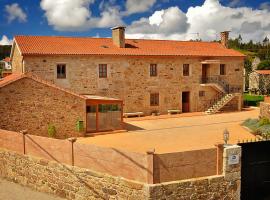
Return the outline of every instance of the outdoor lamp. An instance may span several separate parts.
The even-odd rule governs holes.
[[[223,139],[226,145],[227,143],[228,145],[229,136],[229,132],[226,128],[223,133]]]

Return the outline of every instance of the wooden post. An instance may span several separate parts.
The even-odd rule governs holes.
[[[147,167],[148,165],[147,170],[147,183],[150,184],[154,184],[154,159],[155,149],[150,149],[152,150],[149,150],[145,153],[147,153]]]
[[[27,130],[23,130],[19,132],[22,134],[23,140],[23,154],[26,154],[26,146],[25,135],[27,134]]]
[[[216,170],[216,174],[219,175],[223,173],[223,158],[224,144],[220,143],[214,145],[217,147],[217,155]]]
[[[68,138],[68,141],[72,142],[71,143],[71,165],[74,166],[74,143],[76,142],[77,138],[73,137],[72,138]]]

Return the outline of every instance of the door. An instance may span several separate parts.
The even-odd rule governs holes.
[[[207,83],[208,72],[209,66],[208,64],[203,64],[202,67],[202,83]]]
[[[87,120],[86,131],[89,132],[95,132],[97,129],[97,105],[90,105],[92,106],[87,106]]]
[[[185,112],[190,112],[190,92],[182,92],[182,110],[183,114]]]

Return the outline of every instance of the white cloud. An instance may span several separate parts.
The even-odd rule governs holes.
[[[260,8],[266,10],[270,11],[270,2],[265,2],[260,4]]]
[[[182,34],[186,33],[189,27],[189,25],[187,22],[187,18],[185,14],[177,7],[172,7],[165,10],[156,11],[153,15],[148,18],[142,18],[139,20],[132,23],[127,29],[127,37],[144,38],[150,38],[154,39],[163,38],[168,38],[175,37],[179,40],[179,36],[182,37]]]
[[[20,8],[19,4],[15,3],[14,3],[10,5],[6,5],[5,7],[5,11],[6,11],[8,15],[7,14],[8,22],[10,23],[15,20],[17,19],[20,22],[25,22],[27,21],[27,17],[26,13],[21,9],[23,8]]]
[[[165,10],[156,11],[153,15],[148,18],[142,18],[133,22],[127,29],[127,34],[129,38],[145,38],[187,40],[197,38],[197,34],[193,34],[198,32],[203,40],[210,40],[219,39],[219,32],[226,30],[232,31],[232,37],[238,36],[240,33],[246,41],[252,39],[258,41],[270,34],[270,11],[266,10],[255,10],[251,8],[245,7],[232,8],[221,5],[218,0],[205,0],[204,5],[189,8],[187,13],[183,13],[178,7],[172,7]]]
[[[0,45],[11,45],[12,44],[12,40],[9,40],[7,36],[5,35],[3,35],[1,40],[0,41]]]
[[[125,11],[126,15],[127,15],[135,13],[139,13],[147,11],[156,3],[156,0],[127,0],[126,3],[126,13]]]
[[[92,15],[90,8],[91,4],[93,4],[95,0],[42,0],[40,4],[42,9],[45,11],[45,15],[48,21],[49,25],[52,25],[56,30],[65,31],[73,31],[86,30],[90,28],[97,28],[95,27],[101,28],[114,26],[119,24],[123,24],[119,11],[119,8],[116,6],[107,6],[100,12],[100,16],[96,17]]]

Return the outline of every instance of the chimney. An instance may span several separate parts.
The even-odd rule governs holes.
[[[113,44],[120,48],[125,48],[125,27],[123,26],[119,26],[111,28],[112,32],[112,36]]]
[[[220,33],[221,37],[221,43],[224,47],[229,48],[229,35],[230,31],[224,31]]]

